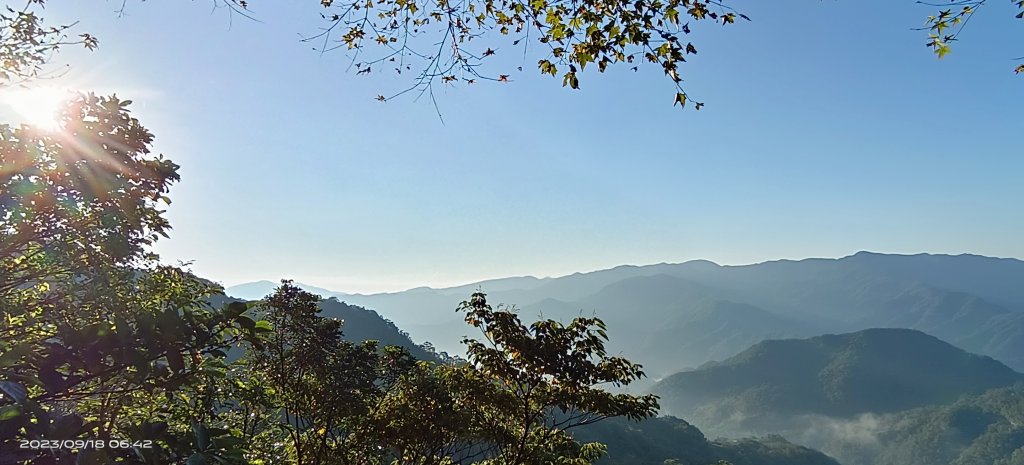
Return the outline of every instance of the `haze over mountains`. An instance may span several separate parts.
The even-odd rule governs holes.
[[[971,354],[918,331],[903,329],[874,329],[845,334],[762,342],[725,361],[709,363],[699,369],[675,374],[657,383],[651,390],[661,397],[662,413],[682,417],[712,435],[737,436],[779,434],[795,442],[824,451],[846,465],[1023,464],[1024,455],[1024,376],[989,357]]]
[[[722,266],[706,261],[616,268],[555,278],[514,277],[442,289],[418,288],[402,292],[368,295],[344,294],[304,285],[308,290],[345,301],[327,300],[322,304],[328,314],[346,319],[346,337],[373,338],[411,348],[419,357],[433,354],[412,342],[430,341],[438,350],[459,354],[462,335],[475,336],[454,309],[476,289],[488,293],[488,301],[516,304],[525,320],[546,317],[565,321],[579,314],[600,316],[608,323],[609,349],[643,364],[653,380],[632,389],[649,390],[661,396],[663,417],[636,423],[612,420],[577,430],[578,438],[609,444],[605,465],[677,463],[695,465],[726,458],[736,465],[796,464],[847,465],[1024,465],[1024,340],[1024,261],[965,255],[887,255],[863,252],[840,259],[785,260],[744,266]],[[271,292],[277,283],[266,281],[227,288],[229,295],[255,299]]]
[[[721,266],[708,261],[621,267],[554,278],[520,277],[492,280],[444,289],[418,288],[396,293],[355,295],[312,289],[326,296],[335,296],[348,303],[374,309],[420,342],[429,341],[440,350],[461,354],[460,339],[471,332],[454,309],[476,289],[487,292],[489,301],[518,305],[525,318],[542,316],[559,319],[595,314],[608,322],[612,349],[645,364],[648,374],[655,378],[732,356],[762,340],[847,332],[876,327],[916,328],[971,352],[988,355],[1020,371],[1024,368],[1024,261],[968,255],[890,255],[862,252],[840,259],[783,260],[743,266]],[[261,298],[274,286],[271,282],[229,287],[227,294],[244,298]]]
[[[779,415],[821,415],[849,417],[865,413],[890,413],[954,401],[963,395],[971,395],[1024,381],[1024,376],[992,358],[971,354],[919,331],[904,329],[871,329],[839,335],[827,335],[804,339],[771,340],[762,342],[722,362],[711,362],[696,370],[677,373],[658,382],[651,391],[661,396],[662,411],[720,430],[760,432],[770,431],[777,426]]]
[[[600,442],[607,445],[609,453],[597,463],[601,465],[711,465],[725,459],[732,465],[839,465],[834,459],[818,451],[792,443],[779,436],[769,436],[755,439],[751,438],[710,440],[695,426],[682,419],[671,417],[660,417],[638,422],[634,422],[618,418],[605,420],[579,429],[575,434],[577,439],[584,442]]]

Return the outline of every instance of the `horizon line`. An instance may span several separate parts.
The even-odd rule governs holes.
[[[640,264],[623,264],[607,267],[551,276],[522,275],[490,277],[464,283],[437,287],[426,285],[416,286],[392,291],[370,292],[350,292],[333,290],[323,286],[301,282],[297,279],[292,280],[297,284],[305,286],[321,288],[335,294],[342,294],[350,296],[372,296],[403,293],[418,290],[427,290],[440,291],[454,289],[494,281],[517,279],[552,280],[577,275],[596,273],[622,268],[638,268],[654,266],[672,266],[700,262],[706,262],[720,268],[736,268],[783,262],[800,262],[814,260],[841,260],[864,254],[907,257],[920,256],[934,256],[957,257],[969,256],[999,260],[1009,260],[1024,261],[1024,259],[1017,257],[1002,257],[982,255],[970,252],[952,253],[919,252],[913,253],[877,252],[866,250],[860,250],[853,253],[836,257],[825,257],[817,256],[798,258],[779,258],[750,263],[734,264],[723,264],[709,259],[699,258],[678,262],[664,262]],[[260,279],[252,281],[246,281],[231,285],[220,284],[226,289],[246,285],[264,283],[279,284],[280,280]]]

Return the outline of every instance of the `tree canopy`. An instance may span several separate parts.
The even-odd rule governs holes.
[[[221,373],[226,349],[254,329],[237,310],[214,310],[205,300],[221,289],[185,270],[160,264],[148,247],[170,229],[159,205],[168,202],[165,193],[178,178],[176,164],[148,152],[153,137],[127,110],[130,101],[87,95],[75,99],[64,113],[61,132],[41,131],[31,127],[0,126],[0,321],[0,456],[15,462],[52,463],[69,454],[84,463],[103,463],[132,452],[127,448],[25,448],[19,440],[108,440],[182,442],[176,431],[155,428],[161,417],[188,409],[174,401],[173,393],[194,389]],[[158,451],[142,453],[148,462],[159,463],[169,458]],[[154,397],[167,397],[167,403],[153,404]]]
[[[510,50],[521,46],[525,58],[533,49],[538,72],[560,79],[562,86],[577,90],[582,72],[589,66],[603,72],[611,66],[653,66],[663,71],[674,90],[673,104],[700,109],[704,103],[693,100],[683,85],[683,65],[688,57],[697,53],[700,45],[689,39],[691,32],[703,27],[728,26],[751,20],[736,2],[685,0],[321,0],[319,32],[307,35],[303,40],[314,44],[322,52],[343,49],[353,51],[356,74],[391,72],[409,76],[409,87],[389,95],[377,95],[382,102],[406,93],[428,94],[432,99],[435,85],[473,84],[484,81],[508,82],[511,71],[487,66],[497,49]],[[11,82],[40,75],[56,49],[72,43],[95,49],[98,39],[86,33],[72,35],[73,24],[49,25],[40,17],[44,0],[28,0],[21,11],[10,7],[0,14],[0,59],[4,60],[0,81]],[[970,21],[990,0],[954,0],[930,4],[940,10],[927,17],[924,27],[928,45],[939,59],[947,55]],[[216,5],[226,6],[231,13],[258,19],[259,0],[210,0]],[[1011,0],[1019,10],[1015,18],[1024,20],[1024,0]],[[1024,63],[1014,69],[1015,73],[1024,73]]]

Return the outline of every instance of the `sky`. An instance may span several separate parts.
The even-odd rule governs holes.
[[[97,51],[65,50],[54,57],[54,66],[69,65],[68,73],[45,84],[132,98],[132,111],[156,136],[155,149],[181,165],[182,181],[172,189],[168,216],[175,230],[156,247],[166,262],[188,261],[196,273],[227,285],[285,278],[344,292],[382,292],[422,286],[442,287],[503,276],[555,276],[616,266],[707,259],[723,264],[743,264],[783,258],[842,257],[863,250],[894,253],[967,253],[1024,259],[1024,159],[1021,155],[1020,109],[1024,106],[1024,78],[1010,72],[1024,53],[1023,25],[1008,2],[995,2],[978,13],[948,56],[938,61],[926,46],[926,32],[914,30],[933,9],[908,0],[731,2],[754,20],[727,27],[702,27],[690,37],[699,51],[681,70],[689,94],[707,105],[699,112],[672,107],[672,84],[652,66],[634,73],[623,66],[600,75],[588,67],[576,92],[535,71],[539,52],[498,43],[493,73],[511,73],[511,82],[439,88],[437,109],[426,99],[373,100],[409,85],[409,75],[357,75],[345,50],[321,54],[299,39],[320,27],[319,1],[249,1],[257,22],[232,15],[206,1],[128,2],[124,16],[116,13],[122,1],[48,1],[45,17],[55,21],[79,21],[75,30],[99,37]],[[4,121],[17,121],[18,115],[0,107]]]

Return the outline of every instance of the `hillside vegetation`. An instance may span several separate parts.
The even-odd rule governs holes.
[[[659,381],[651,391],[661,396],[663,412],[681,416],[713,434],[734,437],[777,433],[796,443],[819,449],[847,465],[1019,465],[1024,457],[1024,376],[988,357],[971,354],[924,333],[903,329],[873,329],[846,334],[762,342],[727,360],[707,364],[695,370],[679,373]]]
[[[659,381],[651,391],[660,396],[664,412],[687,418],[696,423],[726,430],[771,430],[775,417],[808,414],[848,417],[863,413],[888,413],[954,401],[965,394],[976,394],[1024,380],[1024,376],[988,357],[971,354],[919,331],[903,329],[871,329],[853,333],[798,339],[764,341],[724,361],[707,364],[696,370],[676,374]]]
[[[709,441],[698,428],[683,420],[672,417],[659,417],[639,422],[632,422],[616,419],[580,429],[575,435],[579,440],[602,442],[608,446],[608,455],[599,461],[599,465],[662,465],[666,464],[691,465],[709,465],[725,459],[733,465],[839,465],[835,460],[817,451],[793,444],[778,436]]]

